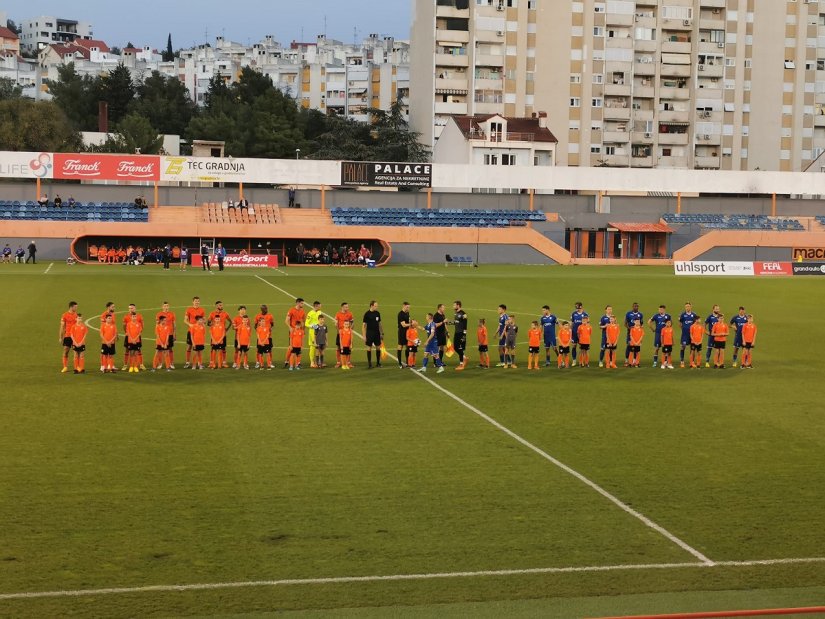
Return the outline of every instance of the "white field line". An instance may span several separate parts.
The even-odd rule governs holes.
[[[275,268],[271,269],[273,270],[284,275],[284,276],[288,276],[288,273],[284,271],[279,268]]]
[[[444,275],[439,273],[437,273],[414,267],[409,266],[405,266],[405,268],[413,270],[422,273],[432,276],[439,277],[444,277]]]
[[[722,567],[742,567],[818,563],[825,562],[825,557],[813,557],[747,561],[728,561],[709,564],[701,562],[638,564],[598,566],[559,567],[450,572],[332,577],[204,583],[169,585],[153,585],[138,587],[114,587],[108,588],[8,593],[0,594],[0,600],[52,598],[111,595],[153,592],[179,592],[197,590],[212,590],[303,585],[317,585],[425,580],[553,574],[684,569],[688,568],[711,569]]]
[[[47,267],[43,273],[44,275],[49,273],[50,269],[53,267],[54,263],[50,263],[48,267]]]
[[[557,467],[574,477],[613,503],[622,510],[640,521],[705,564],[712,565],[713,561],[698,550],[694,548],[652,520],[623,502],[615,496],[582,474],[562,462],[506,427],[491,417],[423,374],[415,371],[417,376],[482,419]],[[295,298],[290,293],[256,275],[257,278],[286,295]],[[390,352],[390,356],[397,360]]]

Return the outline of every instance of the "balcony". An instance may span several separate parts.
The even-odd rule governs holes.
[[[638,62],[638,61],[634,63],[634,71],[635,75],[640,76],[654,76],[656,72],[656,65],[652,62]]]
[[[498,132],[490,134],[482,132],[471,134],[469,140],[480,141],[487,143],[491,143],[500,144],[508,142],[533,142],[535,138],[535,133],[519,132],[508,132],[505,134]]]
[[[633,112],[633,116],[635,121],[653,121],[654,117],[654,111],[651,109],[635,109]]]
[[[662,53],[673,53],[690,54],[692,50],[692,43],[683,41],[662,41]]]
[[[647,16],[643,17],[639,16],[635,20],[635,27],[642,28],[657,29],[656,18],[654,17]],[[637,49],[639,44],[644,41],[637,41]]]
[[[474,82],[474,88],[477,90],[492,90],[499,91],[503,90],[503,80],[500,78],[476,78]]]
[[[627,143],[630,138],[630,134],[626,131],[604,131],[602,141],[605,143]]]
[[[636,98],[653,98],[655,95],[655,89],[651,86],[636,86],[633,91],[633,96]]]
[[[706,63],[697,65],[697,75],[712,78],[722,78],[724,75],[724,67],[721,62],[712,64]]]
[[[700,0],[699,4],[701,8],[717,8],[721,9],[725,8],[726,4],[725,0]]]
[[[436,30],[436,42],[469,43],[469,32],[460,30]]]
[[[626,107],[610,107],[606,106],[602,108],[603,119],[608,120],[629,120],[630,116],[630,109]]]
[[[474,106],[475,114],[502,114],[504,110],[504,103],[475,103]]]
[[[701,18],[699,24],[700,30],[726,30],[726,25],[721,11],[719,15],[714,15],[713,17]]]
[[[451,54],[441,54],[437,53],[435,56],[435,63],[436,67],[440,66],[449,67],[469,67],[469,61],[467,55]]]
[[[660,99],[679,100],[688,100],[690,97],[690,89],[686,87],[661,87],[659,91]]]
[[[696,141],[697,145],[716,146],[721,145],[721,135],[717,133],[701,134],[697,133],[696,137]]]
[[[616,61],[607,61],[605,64],[605,73],[611,75],[615,73],[622,73],[626,75],[629,75],[632,69],[632,63],[629,61],[624,62]]]
[[[654,53],[657,51],[658,47],[657,41],[653,40],[636,40],[635,45],[635,51],[640,52],[647,52]],[[655,28],[655,19],[653,22],[654,25],[650,26],[651,28]]]
[[[634,156],[631,159],[631,166],[635,168],[653,168],[653,160],[651,156],[642,157]]]
[[[701,54],[705,53],[712,54],[724,54],[725,48],[725,44],[722,42],[715,42],[701,41],[698,43],[698,47],[697,51]]]
[[[605,16],[605,22],[607,25],[626,26],[630,26],[634,25],[634,14],[623,14],[613,13],[607,12]]]
[[[503,30],[476,30],[475,35],[476,41],[484,43],[503,43],[504,39]]]
[[[820,114],[814,116],[814,126],[817,127],[825,127],[825,115]]]
[[[604,96],[624,96],[629,97],[631,94],[631,88],[629,84],[617,84],[609,83],[604,85]]]
[[[628,167],[632,159],[629,154],[616,154],[614,155],[602,155],[596,159],[610,167]]]
[[[674,64],[661,64],[660,74],[663,76],[674,77],[690,77],[692,70],[692,65]]]
[[[687,20],[671,18],[662,20],[662,26],[663,30],[684,31],[689,31],[693,29],[693,20]]]
[[[458,9],[453,6],[448,6],[436,5],[436,17],[449,18],[469,18],[469,9]]]
[[[434,110],[435,114],[458,115],[467,115],[468,111],[468,104],[465,102],[437,102],[435,103]]]
[[[690,120],[690,112],[686,110],[659,110],[658,120],[662,123],[674,122],[679,123],[688,123]]]
[[[688,143],[688,133],[658,133],[658,144],[666,146],[671,145],[686,146]]]
[[[694,160],[694,164],[695,168],[712,169],[718,169],[721,164],[721,159],[717,156],[695,156]]]
[[[635,144],[653,144],[653,132],[648,132],[634,131],[631,133],[632,143]]]
[[[502,67],[504,64],[504,55],[487,54],[483,54],[479,53],[475,55],[475,66],[489,66]]]
[[[664,168],[687,168],[687,157],[683,156],[662,156],[658,158],[657,167]]]
[[[468,86],[467,79],[455,78],[437,78],[435,81],[435,92],[438,94],[466,94],[468,91]]]
[[[606,44],[606,48],[611,49],[631,49],[634,47],[633,40],[630,36],[626,36],[622,37],[616,37],[608,38]]]

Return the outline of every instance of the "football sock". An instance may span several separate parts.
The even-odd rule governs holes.
[[[429,356],[426,356],[425,354],[425,356],[422,363],[422,367],[426,368],[428,365],[429,360]]]
[[[368,350],[366,354],[367,355],[368,365],[369,366],[373,365],[372,364],[372,351],[370,350]]]
[[[62,358],[63,362],[63,366],[64,368],[68,366],[68,357],[69,359],[68,353],[64,353],[63,357]]]

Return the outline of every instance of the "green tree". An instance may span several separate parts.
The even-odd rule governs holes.
[[[371,119],[372,130],[371,134],[373,151],[372,160],[383,161],[404,161],[419,162],[428,161],[430,156],[429,150],[419,142],[420,134],[411,131],[408,124],[403,115],[403,108],[400,102],[395,101],[389,111],[373,108],[368,109]]]
[[[107,102],[109,122],[114,125],[120,122],[128,112],[129,107],[135,98],[135,88],[130,71],[123,63],[119,63],[113,70],[100,78],[100,99]]]
[[[15,22],[11,19],[7,19],[6,23],[6,27],[13,32],[17,34],[21,34]]]
[[[136,114],[144,117],[162,134],[184,135],[191,120],[198,110],[190,97],[188,91],[181,81],[173,77],[167,77],[154,70],[144,81],[137,86],[137,97],[131,104],[129,108],[130,114]]]
[[[27,99],[20,98],[0,101],[0,150],[19,151],[76,152],[81,146],[80,135],[74,130],[63,111],[54,102],[38,102]]]
[[[15,81],[10,78],[2,77],[4,78],[0,78],[0,100],[19,99],[22,95],[22,89]]]
[[[76,131],[92,131],[97,129],[99,78],[92,78],[88,76],[80,76],[76,71],[74,63],[69,63],[58,67],[58,80],[48,84],[53,100],[63,111]]]
[[[114,132],[108,135],[106,141],[101,144],[88,146],[84,149],[89,152],[114,153],[123,153],[158,154],[162,148],[163,138],[147,119],[137,114],[128,114],[121,121]]]
[[[169,62],[173,60],[175,56],[172,44],[171,32],[168,36],[166,49],[161,57],[164,62]]]

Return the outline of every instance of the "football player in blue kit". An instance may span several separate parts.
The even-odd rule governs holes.
[[[691,345],[690,327],[699,319],[698,315],[692,311],[692,304],[688,302],[684,305],[684,310],[679,317],[679,322],[681,326],[680,347],[680,367],[685,368],[685,349]]]
[[[625,368],[629,365],[630,347],[630,332],[637,320],[638,320],[641,325],[643,322],[643,315],[639,310],[639,305],[637,301],[632,304],[632,309],[626,313],[624,322],[626,330]]]
[[[582,309],[583,305],[582,302],[576,302],[574,311],[572,312],[571,317],[572,343],[571,342],[572,364],[574,368],[577,364],[577,349],[579,344],[578,339],[578,329],[581,325],[585,317],[589,317],[589,314]]]
[[[558,322],[557,316],[552,313],[548,305],[542,307],[543,313],[539,320],[541,326],[543,331],[543,335],[545,350],[545,366],[551,366],[550,355],[551,349],[558,357],[558,348],[556,336],[556,326]]]
[[[738,313],[731,318],[730,325],[735,327],[733,346],[734,344],[733,359],[733,368],[737,367],[738,351],[743,347],[742,328],[749,321],[744,307],[740,305]]]
[[[651,317],[648,322],[652,331],[654,332],[654,350],[652,367],[658,367],[659,352],[661,345],[661,330],[665,327],[667,322],[672,320],[672,317],[666,311],[666,305],[659,305],[658,312]]]

